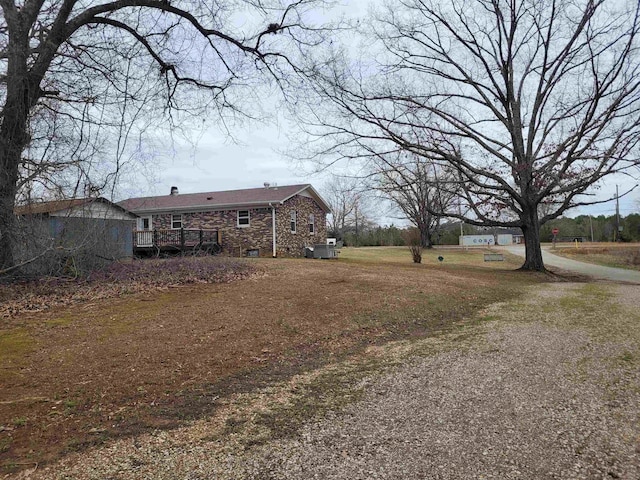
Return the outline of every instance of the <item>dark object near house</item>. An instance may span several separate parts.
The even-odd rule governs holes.
[[[180,228],[178,229],[169,229],[137,230],[133,231],[133,243],[136,254],[142,255],[147,254],[155,255],[160,253],[165,254],[179,253],[188,251],[212,254],[216,254],[220,252],[220,239],[218,230],[188,229]]]
[[[20,261],[30,261],[21,271],[27,275],[64,274],[76,274],[99,268],[112,261],[132,257],[133,253],[132,231],[136,216],[119,206],[103,198],[91,198],[73,199],[31,203],[17,207],[14,211],[18,217],[19,231],[22,236],[18,253]]]
[[[328,259],[337,258],[337,253],[334,245],[318,244],[313,247],[313,258],[318,259]]]

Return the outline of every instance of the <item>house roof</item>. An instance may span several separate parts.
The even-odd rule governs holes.
[[[248,189],[171,195],[135,198],[131,198],[118,203],[124,208],[135,213],[161,211],[183,210],[188,209],[207,210],[240,207],[247,207],[280,203],[306,191],[326,212],[330,212],[330,207],[315,190],[310,184],[302,184],[298,185],[276,186]]]
[[[54,213],[69,209],[86,205],[96,202],[103,203],[127,213],[132,213],[123,207],[102,197],[93,197],[91,198],[79,198],[28,203],[24,205],[16,206],[13,212],[17,215],[42,215]]]

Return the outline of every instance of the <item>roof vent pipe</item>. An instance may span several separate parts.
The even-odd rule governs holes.
[[[264,182],[264,187],[265,189],[269,189],[270,185],[270,183],[268,182]]]
[[[176,186],[172,186],[171,188],[170,195],[173,196],[177,196],[179,194],[178,187]]]

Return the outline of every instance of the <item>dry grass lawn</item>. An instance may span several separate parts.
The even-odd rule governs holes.
[[[540,281],[541,277],[514,271],[520,260],[483,264],[481,251],[427,251],[423,265],[413,265],[407,249],[344,249],[338,261],[279,259],[256,259],[265,275],[226,284],[181,286],[151,293],[137,293],[116,298],[91,301],[0,321],[0,472],[10,472],[57,459],[66,454],[119,437],[136,435],[147,431],[178,427],[188,421],[213,414],[220,400],[239,392],[262,387],[389,340],[427,336],[460,323],[464,318],[490,303],[518,296],[524,287]]]
[[[558,244],[555,249],[549,250],[554,254],[575,260],[612,267],[640,270],[640,244],[610,243],[589,243],[585,244],[579,243],[577,245],[573,244]]]

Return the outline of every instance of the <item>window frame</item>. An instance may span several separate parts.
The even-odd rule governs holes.
[[[237,210],[237,222],[236,224],[238,228],[245,228],[250,227],[250,221],[251,216],[250,214],[250,210],[246,209],[248,210]],[[246,223],[241,223],[241,220],[246,220]],[[242,212],[246,212],[246,215],[241,215]]]
[[[293,209],[290,213],[290,231],[293,235],[297,233],[297,211]]]
[[[174,230],[178,230],[183,228],[183,215],[181,214],[171,214],[171,229]],[[175,226],[176,222],[180,224],[179,228]],[[175,217],[179,217],[179,220],[175,221]]]
[[[315,235],[315,216],[312,212],[312,214],[309,214],[308,222],[309,228],[309,234],[311,235]]]

